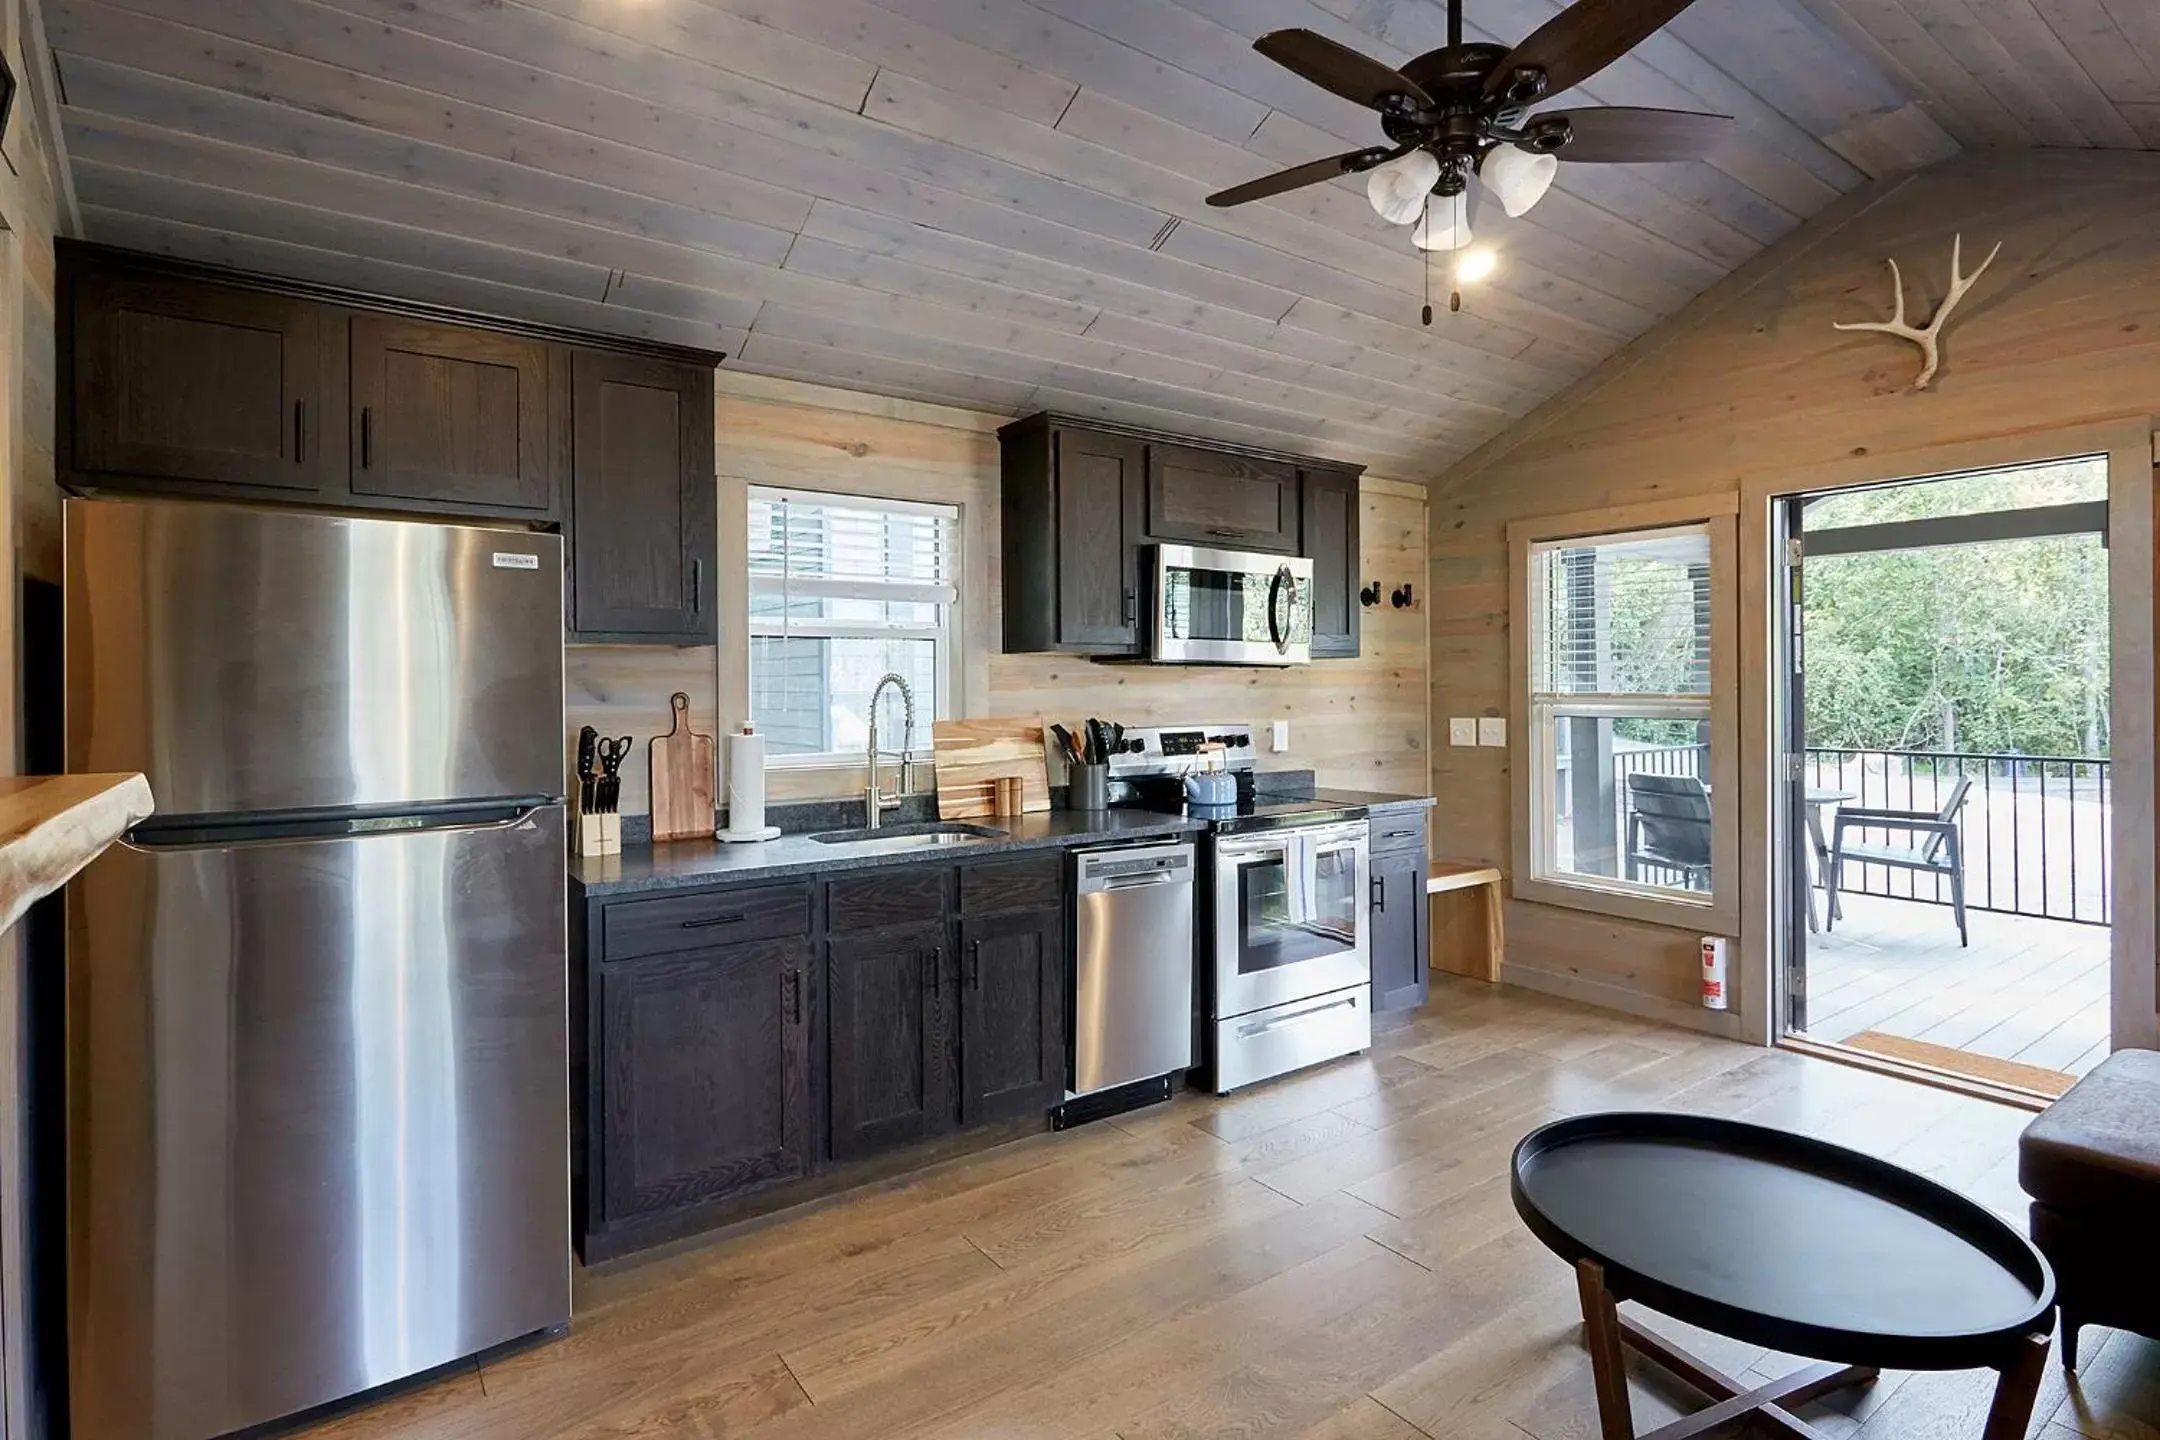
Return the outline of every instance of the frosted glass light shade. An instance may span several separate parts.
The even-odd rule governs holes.
[[[1467,197],[1463,195],[1435,196],[1425,216],[1418,221],[1412,233],[1412,241],[1419,249],[1431,251],[1453,251],[1469,245],[1473,238],[1468,219]]]
[[[1558,167],[1558,158],[1553,155],[1526,151],[1510,144],[1502,144],[1489,153],[1480,167],[1480,178],[1510,217],[1519,217],[1531,209],[1543,196],[1552,183]]]
[[[1433,186],[1439,179],[1441,168],[1437,158],[1425,150],[1416,150],[1375,168],[1368,175],[1368,198],[1376,212],[1390,224],[1408,224],[1417,219]]]

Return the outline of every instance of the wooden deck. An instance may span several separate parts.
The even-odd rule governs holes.
[[[1597,1432],[1573,1273],[1528,1235],[1509,1203],[1507,1157],[1521,1133],[1553,1115],[1642,1105],[1748,1118],[1851,1144],[1954,1185],[2022,1225],[2015,1145],[2029,1113],[1780,1050],[1758,1049],[1438,975],[1431,1003],[1411,1017],[1386,1016],[1373,1051],[1219,1100],[1186,1093],[1168,1105],[1056,1135],[1039,1135],[658,1258],[578,1276],[576,1318],[560,1340],[458,1367],[429,1384],[309,1430],[307,1440],[714,1440],[1213,1440],[1584,1440]],[[2051,1364],[2027,1440],[2149,1440],[2160,1433],[2160,1342],[2093,1329],[2078,1377]],[[1978,1435],[1992,1373],[1890,1374],[1802,1413],[1833,1440],[1941,1440]],[[1758,1382],[1797,1362],[1644,1315],[1730,1373]],[[1645,1429],[1703,1403],[1665,1376],[1637,1369],[1629,1387]]]
[[[1868,896],[1846,895],[1844,920],[1831,932],[1808,937],[1808,1037],[1837,1043],[1871,1030],[2076,1075],[2083,1075],[2109,1053],[2109,930],[2103,927],[1974,911],[1970,915],[1971,945],[1962,950],[1947,907]]]

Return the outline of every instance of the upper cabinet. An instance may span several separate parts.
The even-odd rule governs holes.
[[[190,486],[219,484],[309,497],[341,486],[346,463],[343,371],[333,330],[321,307],[275,295],[151,277],[91,274],[74,284],[62,322],[73,334],[72,366],[61,389],[63,442],[72,452],[74,469],[87,475],[139,477]]]
[[[1187,445],[1151,444],[1148,449],[1146,527],[1149,540],[1215,548],[1293,554],[1298,551],[1299,471],[1293,464],[1195,448]]]
[[[713,590],[717,547],[711,354],[577,336],[496,319],[467,324],[426,307],[63,243],[61,255],[59,460],[63,483],[76,490],[151,492],[438,515],[562,529],[565,537],[566,628],[570,640],[709,645],[717,636]]]
[[[574,538],[570,604],[573,630],[584,636],[604,636],[626,640],[712,643],[717,637],[714,591],[716,549],[713,390],[709,369],[634,356],[582,349],[571,356],[572,473],[570,521]]]
[[[359,314],[350,320],[351,371],[352,491],[357,495],[548,515],[554,511],[558,423],[549,371],[553,347],[542,341],[439,323]]]
[[[1148,653],[1149,575],[1146,546],[1163,543],[1309,557],[1314,565],[1313,659],[1355,657],[1359,652],[1359,467],[1254,451],[1043,413],[1002,428],[1002,536],[1004,647],[1008,652],[1067,652],[1106,658],[1135,658]]]
[[[1343,470],[1306,470],[1302,477],[1300,553],[1314,560],[1311,654],[1315,659],[1356,657],[1360,648],[1359,560],[1360,554],[1360,503],[1357,473]]]

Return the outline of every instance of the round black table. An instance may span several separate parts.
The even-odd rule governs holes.
[[[1604,1440],[1634,1440],[1621,1351],[1631,1345],[1712,1398],[1713,1405],[1651,1433],[1659,1440],[1683,1440],[1752,1413],[1783,1436],[1821,1436],[1790,1409],[1839,1388],[1872,1381],[1881,1367],[1932,1370],[1991,1368],[2001,1372],[1983,1440],[2021,1440],[2043,1375],[2053,1326],[2054,1279],[2043,1257],[2022,1235],[1982,1207],[1947,1188],[1879,1159],[1804,1136],[1730,1120],[1677,1114],[1620,1112],[1577,1117],[1543,1126],[1519,1143],[1511,1167],[1516,1210],[1539,1240],[1576,1268]],[[1627,1300],[1720,1334],[1827,1362],[1759,1386],[1728,1377],[1616,1312]]]

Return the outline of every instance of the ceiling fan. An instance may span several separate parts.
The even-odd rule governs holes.
[[[1288,29],[1264,35],[1253,48],[1308,81],[1375,111],[1390,143],[1311,162],[1210,195],[1210,206],[1231,207],[1349,174],[1371,172],[1367,192],[1377,212],[1391,223],[1418,225],[1412,239],[1424,250],[1454,250],[1470,243],[1468,182],[1475,174],[1511,217],[1527,212],[1550,186],[1559,161],[1629,163],[1698,159],[1711,152],[1733,129],[1731,116],[1615,106],[1529,113],[1530,106],[1592,78],[1687,8],[1693,0],[1578,0],[1513,48],[1462,42],[1462,0],[1448,0],[1448,44],[1394,69],[1310,30]]]

